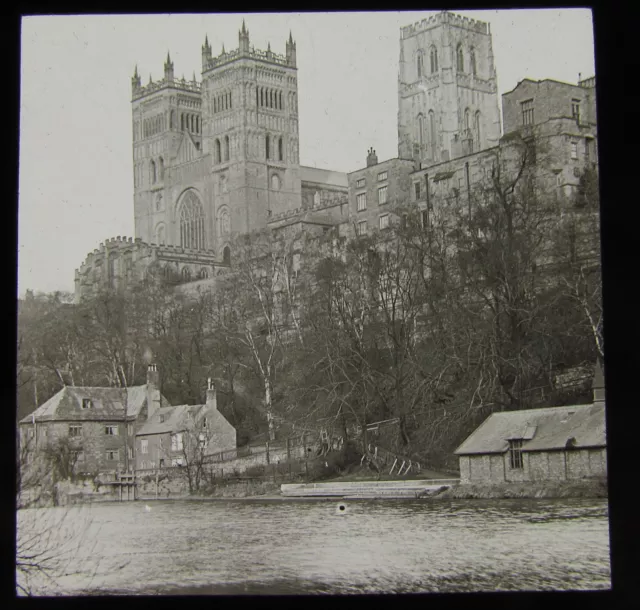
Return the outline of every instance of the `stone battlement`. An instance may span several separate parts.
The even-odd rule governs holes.
[[[202,88],[202,84],[196,80],[187,81],[184,77],[181,79],[163,79],[156,81],[152,81],[145,86],[138,87],[133,90],[133,100],[136,100],[166,88],[171,88],[186,92],[201,94]]]
[[[444,10],[443,12],[405,27],[401,28],[402,38],[409,38],[432,27],[442,24],[447,24],[463,28],[483,34],[490,34],[490,28],[488,23],[461,16]]]
[[[239,48],[229,52],[224,52],[216,57],[208,59],[206,65],[203,69],[203,72],[217,68],[223,65],[242,58],[256,59],[286,67],[295,67],[295,64],[283,55],[276,54],[271,51],[261,51],[253,47],[248,51],[244,51]]]

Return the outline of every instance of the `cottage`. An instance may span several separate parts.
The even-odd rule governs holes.
[[[606,477],[607,470],[604,377],[601,367],[598,363],[593,383],[594,399],[592,404],[495,413],[489,416],[462,444],[454,453],[459,456],[462,483],[491,483],[580,479],[590,477]]]
[[[186,465],[189,461],[204,460],[207,455],[218,452],[236,448],[236,430],[217,409],[216,388],[209,379],[205,405],[183,405],[162,407],[149,414],[148,420],[136,433],[136,470],[143,470]]]
[[[31,462],[46,449],[62,439],[68,440],[75,472],[120,472],[133,470],[135,463],[135,432],[147,420],[148,414],[169,405],[168,400],[160,394],[157,366],[152,364],[148,368],[146,385],[125,388],[66,386],[33,412],[19,422],[21,447],[27,462]]]

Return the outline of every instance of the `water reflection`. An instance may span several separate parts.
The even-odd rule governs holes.
[[[151,512],[140,503],[102,504],[66,510],[88,512],[92,517],[86,538],[93,546],[89,557],[79,552],[75,569],[58,578],[58,593],[75,594],[99,590],[118,593],[154,593],[245,594],[431,592],[505,590],[592,589],[610,587],[607,508],[605,500],[400,501],[317,502],[166,501],[150,502]],[[89,577],[82,562],[99,557],[99,567]],[[20,523],[29,514],[49,514],[66,509],[42,509],[21,512]]]

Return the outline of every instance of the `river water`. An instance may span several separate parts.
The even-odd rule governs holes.
[[[256,500],[128,502],[18,511],[18,544],[45,553],[54,580],[40,576],[25,583],[38,595],[126,594],[204,594],[389,593],[609,589],[610,583],[608,513],[606,500],[562,500],[368,501],[276,501]]]

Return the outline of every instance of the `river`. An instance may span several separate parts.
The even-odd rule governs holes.
[[[606,500],[565,500],[367,501],[340,502],[332,501],[196,500],[113,503],[57,508],[20,510],[18,514],[18,540],[21,546],[46,554],[55,579],[36,577],[27,583],[35,595],[126,594],[202,594],[391,593],[608,589],[610,585],[608,510]]]

